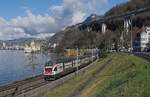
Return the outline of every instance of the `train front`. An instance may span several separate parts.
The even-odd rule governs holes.
[[[49,80],[53,74],[52,72],[53,68],[53,62],[51,61],[49,61],[45,64],[44,69],[44,73],[43,71],[44,78],[45,80]]]

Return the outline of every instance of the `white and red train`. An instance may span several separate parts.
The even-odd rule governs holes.
[[[96,56],[86,56],[82,57],[79,57],[78,60],[78,65],[77,62],[76,58],[71,58],[59,59],[54,61],[50,61],[45,64],[43,75],[44,75],[44,79],[47,80],[54,80],[68,74],[76,71],[78,67],[78,69],[80,69],[86,66],[93,61],[96,60]]]

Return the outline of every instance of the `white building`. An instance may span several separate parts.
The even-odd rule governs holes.
[[[142,51],[146,50],[147,44],[148,43],[150,42],[150,27],[146,27],[146,30],[140,33],[139,39],[138,40],[138,44],[140,45],[136,46],[136,47],[140,49],[140,51]]]
[[[24,51],[27,53],[40,51],[41,49],[40,43],[39,45],[37,42],[36,44],[33,40],[30,45],[25,45]]]
[[[52,45],[51,46],[52,48],[56,48],[59,44],[55,43]]]
[[[5,48],[6,48],[6,44],[7,43],[3,42],[2,47]]]

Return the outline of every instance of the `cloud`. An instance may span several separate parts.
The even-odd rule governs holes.
[[[63,0],[63,3],[60,5],[56,5],[52,6],[49,8],[56,20],[58,20],[57,22],[62,24],[61,27],[64,27],[76,24],[77,23],[81,22],[86,19],[86,17],[90,15],[92,13],[96,13],[97,7],[108,3],[108,0]]]
[[[32,37],[34,38],[38,38],[42,39],[53,36],[55,33],[42,33],[38,34]]]
[[[3,28],[0,27],[1,31],[0,32],[0,36],[1,40],[8,40],[20,38],[27,38],[31,37],[30,34],[25,33],[24,31],[25,30],[19,27],[9,26],[3,26]]]
[[[58,31],[57,24],[55,23],[55,19],[52,17],[46,14],[42,16],[43,15],[36,15],[32,14],[32,12],[28,10],[27,11],[27,16],[22,17],[20,16],[17,17],[9,21],[7,21],[3,18],[0,18],[0,40],[9,40],[19,38],[29,38],[37,36],[39,37],[36,38],[41,38],[38,36],[41,36],[42,36],[42,39],[44,35],[46,37],[45,35],[51,36],[55,31]],[[42,35],[40,34],[43,34],[43,36]]]
[[[19,38],[28,38],[32,37],[43,38],[47,36],[51,36],[55,33],[53,32],[57,32],[63,29],[68,26],[78,23],[79,23],[86,19],[85,18],[91,14],[91,13],[96,12],[96,7],[106,3],[109,2],[106,0],[63,0],[62,4],[58,5],[54,5],[49,8],[51,14],[53,15],[46,14],[42,15],[40,14],[36,14],[38,15],[33,14],[29,8],[26,8],[26,16],[17,16],[17,17],[10,20],[9,21],[4,19],[5,18],[0,17],[0,40],[7,40]]]
[[[55,23],[55,19],[52,17],[46,14],[42,16],[43,15],[38,14],[40,15],[36,15],[32,14],[33,13],[29,10],[27,10],[27,15],[26,17],[22,17],[18,16],[17,18],[11,20],[10,23],[11,24],[15,26],[20,26],[18,27],[24,28],[24,30],[33,35],[36,34],[43,33],[52,32],[57,30],[57,24]]]

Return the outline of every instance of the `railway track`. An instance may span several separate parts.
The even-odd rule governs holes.
[[[33,78],[20,81],[17,82],[10,85],[0,87],[0,97],[15,97],[16,95],[20,95],[21,94],[29,91],[39,87],[47,84],[51,82],[52,81],[46,81],[44,80],[42,75],[38,75],[40,76],[33,77]]]
[[[28,79],[16,82],[10,85],[5,86],[1,86],[0,89],[0,97],[31,97],[29,96],[23,96],[24,94],[33,90],[35,90],[39,88],[40,87],[47,86],[48,89],[49,87],[49,86],[53,87],[52,88],[64,82],[64,78],[66,80],[69,79],[69,77],[66,79],[65,78],[66,75],[61,78],[54,81],[46,81],[44,80],[44,76],[42,75],[41,75]],[[150,60],[150,53],[141,52],[132,53],[134,54],[134,55],[142,57],[147,59]],[[34,97],[38,97],[36,96],[31,96]],[[70,74],[73,73],[72,71]],[[90,64],[89,62],[88,64]],[[87,65],[86,67],[88,67]],[[49,84],[53,84],[51,85]],[[22,96],[19,96],[20,95]]]
[[[44,77],[45,76],[41,75],[35,77],[20,81],[14,83],[10,85],[0,87],[0,97],[30,97],[32,96],[25,96],[25,94],[31,91],[35,90],[39,88],[47,85],[47,86],[52,83],[52,85],[49,85],[53,88],[54,86],[58,86],[56,85],[64,82],[64,80],[66,80],[70,78],[68,77],[69,78],[65,79],[65,76],[66,76],[74,72],[76,71],[74,71],[70,73],[64,76],[63,77],[53,81],[46,81],[45,82]],[[92,63],[90,62],[88,63],[83,67],[79,68],[81,69],[88,66],[88,64]],[[34,96],[32,97],[37,97],[38,96]],[[55,85],[53,85],[54,83]]]
[[[150,61],[150,52],[135,52],[131,53],[133,54],[140,57],[144,58]]]
[[[85,87],[91,83],[92,81],[96,80],[98,74],[106,67],[111,64],[112,60],[113,59],[109,59],[108,61],[101,66],[97,68],[97,70],[93,73],[91,77],[89,77],[86,81],[81,84],[79,88],[77,88],[72,94],[71,93],[69,97],[78,97],[85,88]]]

